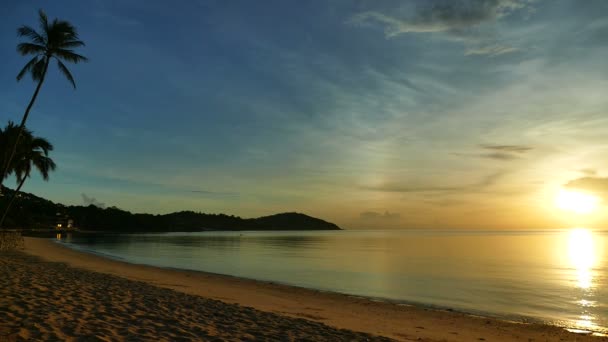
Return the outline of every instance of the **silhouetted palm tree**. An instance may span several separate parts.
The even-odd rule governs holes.
[[[30,177],[33,168],[39,171],[45,181],[49,179],[49,172],[55,170],[56,166],[53,160],[49,157],[49,152],[53,150],[52,144],[47,140],[43,138],[33,136],[31,131],[26,128],[21,131],[21,140],[16,153],[11,163],[9,168],[16,176],[18,186],[14,192],[0,221],[0,228],[1,228],[13,202],[24,184],[26,179]],[[14,137],[15,125],[10,121],[6,128],[1,132],[9,135],[9,139]]]
[[[20,131],[19,126],[16,125],[10,120],[6,127],[0,129],[0,165],[4,165],[10,155],[11,149]],[[5,175],[4,174],[4,179],[8,178],[14,171],[14,167],[9,167]]]
[[[14,156],[31,109],[37,97],[46,75],[50,61],[54,58],[60,71],[76,89],[76,85],[73,76],[62,61],[74,63],[87,62],[87,58],[74,52],[74,48],[82,47],[86,44],[79,39],[76,28],[67,21],[55,19],[50,23],[44,11],[39,10],[39,32],[28,26],[22,26],[17,31],[19,36],[29,39],[29,42],[24,42],[17,45],[17,51],[22,55],[33,55],[33,57],[23,68],[17,75],[17,80],[20,81],[26,73],[30,73],[32,79],[38,83],[31,99],[25,111],[20,124],[20,133],[14,143],[8,157],[4,161],[0,183],[1,185],[9,170],[11,162]]]

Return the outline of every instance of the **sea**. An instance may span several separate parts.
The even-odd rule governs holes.
[[[133,263],[222,274],[335,292],[409,305],[413,304],[523,322],[541,322],[577,330],[608,333],[608,231],[596,231],[583,228],[574,228],[563,230],[527,231],[430,230],[263,231],[142,234],[57,234],[57,242],[79,250]]]

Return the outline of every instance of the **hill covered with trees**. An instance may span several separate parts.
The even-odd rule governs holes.
[[[101,208],[95,205],[81,206],[67,206],[27,193],[20,193],[14,203],[13,208],[6,219],[5,224],[6,228],[39,229],[52,228],[59,224],[65,225],[68,220],[72,220],[74,226],[81,230],[87,231],[130,232],[188,232],[214,230],[238,231],[243,230],[340,230],[338,226],[332,223],[300,213],[284,213],[257,218],[242,218],[237,216],[221,214],[208,214],[190,211],[184,211],[161,215],[133,213],[115,207]],[[0,201],[0,206],[4,206],[14,191],[3,186]]]

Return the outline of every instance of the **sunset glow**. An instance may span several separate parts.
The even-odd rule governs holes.
[[[587,193],[575,191],[565,190],[560,190],[555,199],[555,203],[558,208],[567,211],[573,212],[579,214],[587,214],[591,213],[596,210],[600,201],[598,197]]]
[[[0,340],[203,340],[386,341],[390,340],[461,341],[590,341],[608,336],[608,105],[608,0],[520,0],[166,1],[160,0],[30,1],[2,0],[0,29],[0,263],[4,276],[0,281]]]

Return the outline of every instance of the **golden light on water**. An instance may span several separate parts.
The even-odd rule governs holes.
[[[596,305],[595,301],[591,299],[594,286],[594,268],[597,264],[598,258],[593,232],[583,228],[577,228],[569,231],[568,236],[568,256],[569,262],[575,273],[576,281],[576,286],[583,291],[579,294],[583,297],[577,301],[581,308],[581,314],[576,322],[578,328],[587,330],[591,330],[595,328],[595,318],[590,309]]]
[[[592,276],[592,271],[596,261],[596,257],[594,247],[594,242],[592,232],[586,229],[578,228],[570,231],[568,241],[568,251],[569,259],[572,265],[576,270],[577,273],[578,287],[585,289],[591,288],[593,279]]]
[[[573,212],[579,214],[588,214],[596,210],[600,201],[598,197],[584,192],[575,191],[562,189],[558,193],[555,199],[555,205],[559,208],[563,210]]]

